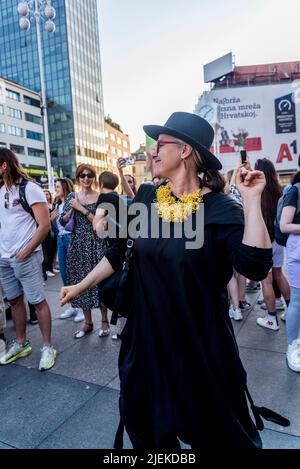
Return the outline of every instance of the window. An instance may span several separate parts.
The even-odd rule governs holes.
[[[10,144],[10,149],[15,153],[24,155],[25,153],[25,148],[22,146]]]
[[[38,100],[24,95],[24,103],[30,105],[37,107],[40,107],[40,101]]]
[[[3,105],[0,104],[0,114],[4,114],[4,109]]]
[[[5,133],[5,124],[1,123],[0,124],[0,133]]]
[[[110,138],[112,141],[116,141],[116,138],[114,134],[112,133],[110,133]]]
[[[117,143],[120,144],[121,144],[121,139],[118,135],[117,139]]]
[[[6,96],[10,99],[17,101],[20,101],[20,94],[11,90],[7,89],[6,90]]]
[[[126,149],[128,146],[127,141],[125,140],[123,140],[123,145]]]
[[[43,134],[36,132],[28,130],[26,130],[26,134],[27,138],[40,141],[43,141]]]
[[[42,150],[32,148],[28,147],[28,156],[43,157],[44,157],[44,151]]]
[[[29,113],[25,113],[25,120],[31,122],[32,122],[36,124],[42,125],[42,118],[38,116],[37,116]]]
[[[11,135],[22,137],[23,137],[24,134],[23,129],[15,126],[12,126],[8,125],[8,133]]]
[[[20,110],[9,107],[7,109],[7,115],[14,118],[18,119],[22,119],[22,114]]]

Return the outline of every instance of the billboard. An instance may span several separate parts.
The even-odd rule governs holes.
[[[232,54],[231,52],[205,65],[204,66],[204,82],[206,83],[211,82],[219,78],[232,72],[233,70],[233,61]]]
[[[222,163],[224,171],[234,168],[241,149],[246,149],[252,166],[257,158],[265,157],[273,161],[277,171],[293,171],[297,169],[298,159],[300,152],[300,100],[295,99],[296,92],[293,91],[292,83],[286,84],[275,84],[262,86],[244,87],[218,88],[205,93],[200,97],[195,109],[195,113],[203,117],[215,127],[215,138],[213,151],[218,156]]]

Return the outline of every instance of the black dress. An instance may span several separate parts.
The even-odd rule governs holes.
[[[121,388],[120,395],[120,413],[133,446],[138,449],[162,448],[166,449],[179,447],[177,437],[194,448],[261,448],[261,440],[258,432],[250,417],[245,395],[246,373],[241,363],[228,311],[227,285],[232,275],[232,266],[247,278],[259,280],[265,278],[272,264],[272,249],[260,249],[242,244],[243,228],[243,209],[230,197],[220,193],[209,193],[204,196],[205,235],[203,248],[194,250],[184,248],[186,239],[175,239],[172,230],[170,239],[152,238],[136,239],[133,257],[134,290],[132,307],[123,334],[119,362]],[[105,254],[115,271],[120,267],[120,255],[124,245],[120,242],[116,250],[116,244]],[[149,206],[155,197],[155,188],[142,186],[137,196]],[[149,232],[151,226],[149,214]]]

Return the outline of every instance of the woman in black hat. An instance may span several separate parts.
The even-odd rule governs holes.
[[[148,218],[140,222],[144,227],[148,225],[147,236],[135,239],[132,266],[134,287],[132,305],[122,337],[119,365],[121,387],[120,398],[120,416],[135,449],[180,449],[179,439],[195,448],[261,448],[261,438],[248,412],[246,374],[240,360],[229,316],[226,286],[232,275],[232,266],[248,278],[264,279],[272,264],[272,252],[270,240],[261,214],[260,199],[265,183],[264,173],[258,171],[238,173],[238,188],[243,197],[245,220],[240,205],[220,191],[223,184],[218,174],[221,164],[210,151],[214,133],[212,127],[203,119],[193,114],[179,112],[172,114],[164,126],[145,126],[144,131],[158,142],[153,158],[153,176],[158,176],[168,181],[158,187],[142,185],[135,199],[144,202],[148,208]],[[107,254],[97,267],[78,285],[63,288],[61,294],[62,305],[86,289],[108,277],[121,266],[123,249],[121,240]],[[190,221],[196,235],[204,234],[203,242],[188,243],[191,239],[184,229],[178,234]],[[153,224],[160,235],[153,235]],[[151,218],[150,205],[154,210]]]

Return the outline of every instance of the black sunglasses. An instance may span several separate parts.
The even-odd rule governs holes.
[[[80,173],[79,176],[80,179],[84,179],[86,177],[89,179],[93,179],[95,176],[91,173]]]

